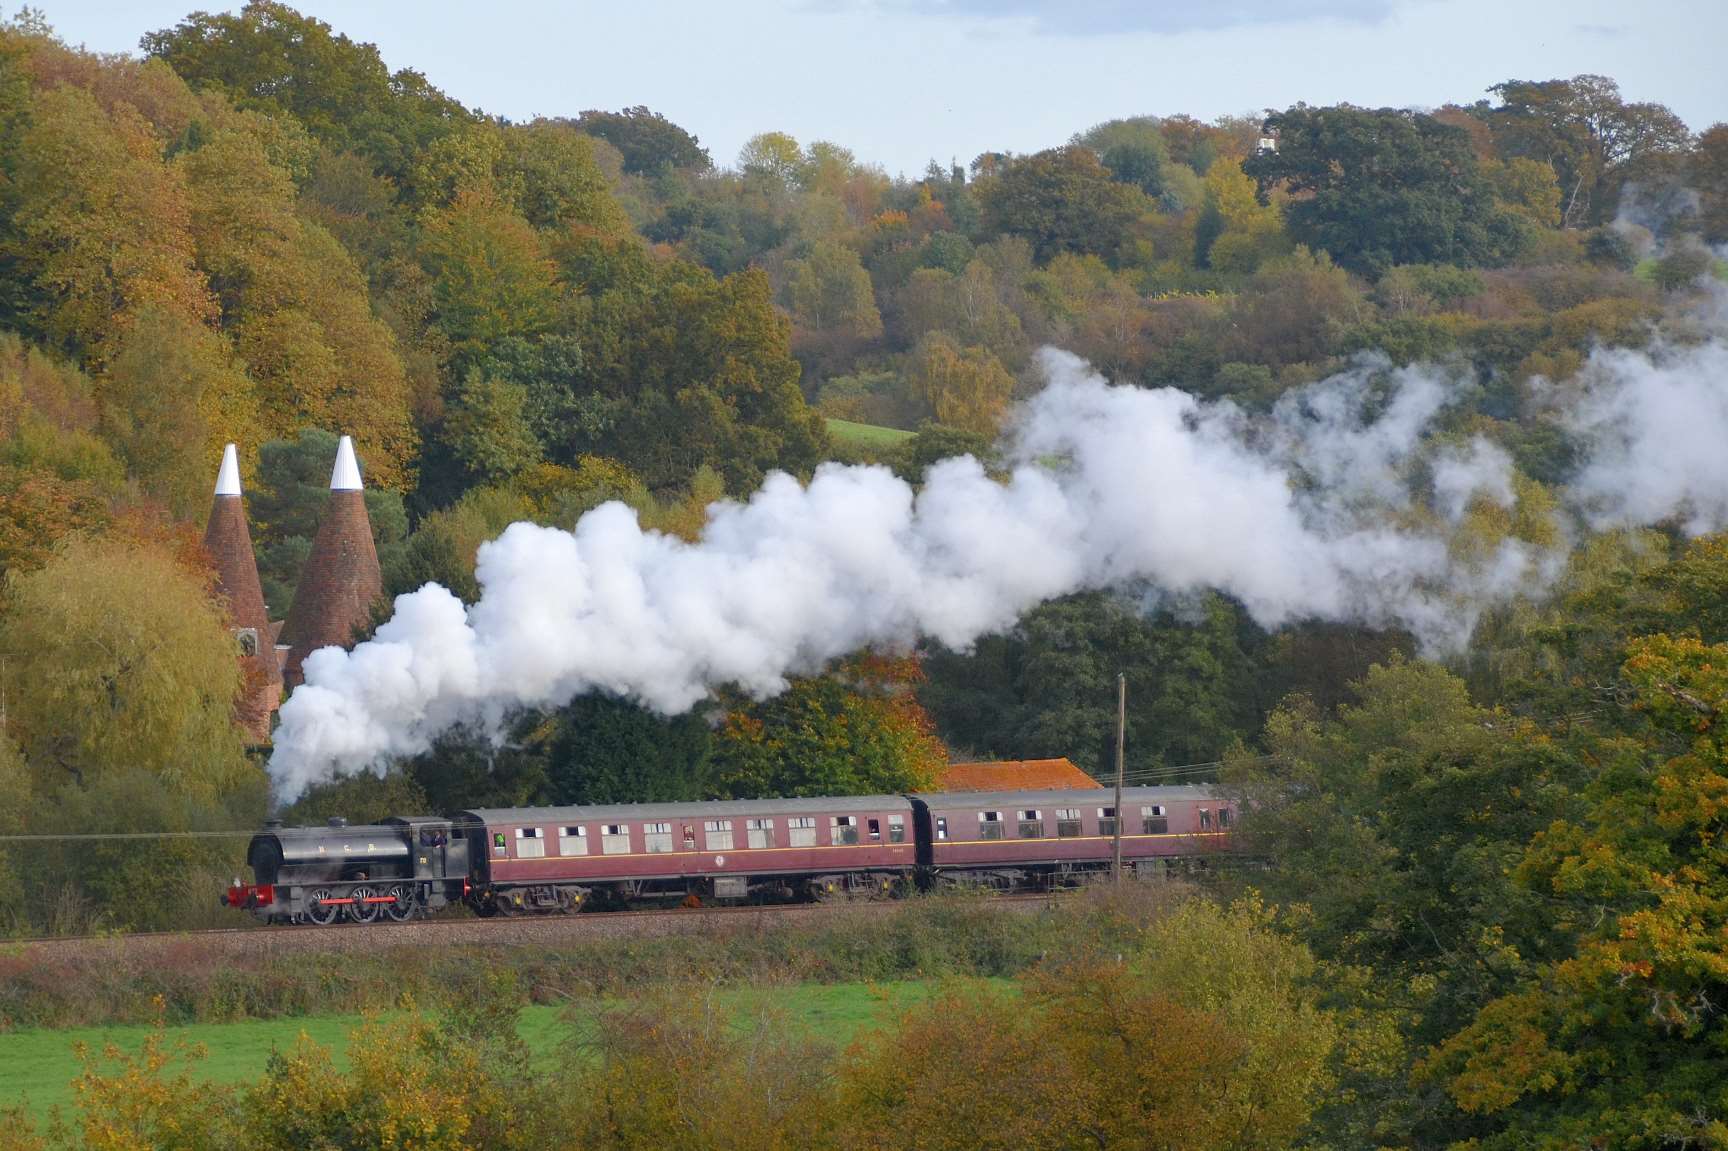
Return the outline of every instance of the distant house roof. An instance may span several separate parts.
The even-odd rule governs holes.
[[[1103,786],[1066,758],[950,764],[938,782],[939,790],[950,791],[1095,789]]]

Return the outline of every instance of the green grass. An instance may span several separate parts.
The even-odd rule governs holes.
[[[80,1042],[98,1054],[107,1045],[136,1052],[152,1029],[143,1025],[104,1028],[21,1031],[0,1035],[0,1108],[26,1101],[29,1111],[41,1120],[57,1105],[69,1112],[75,1102],[71,1083],[82,1069],[74,1049]],[[935,987],[926,981],[878,984],[854,983],[729,990],[719,994],[742,1018],[768,1005],[830,1042],[843,1045],[871,1024],[893,1018],[900,1008],[921,1002]],[[197,1024],[165,1029],[168,1040],[203,1046],[207,1056],[194,1065],[196,1075],[211,1082],[236,1083],[261,1077],[272,1052],[292,1049],[302,1033],[333,1052],[338,1066],[345,1066],[348,1037],[363,1021],[359,1015],[329,1015],[220,1024]],[[518,1029],[531,1052],[539,1059],[552,1059],[571,1031],[560,1006],[528,1006],[522,1010]]]
[[[827,418],[826,422],[829,433],[837,441],[872,448],[886,448],[912,438],[915,433],[905,430],[832,418]]]

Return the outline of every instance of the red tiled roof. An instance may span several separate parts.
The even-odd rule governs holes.
[[[937,785],[944,791],[1033,790],[1050,790],[1080,788],[1102,788],[1101,784],[1065,758],[950,764]]]

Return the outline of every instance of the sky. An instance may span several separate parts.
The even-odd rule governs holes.
[[[983,151],[1027,152],[1057,145],[1095,123],[1122,116],[1258,114],[1295,103],[1425,107],[1475,101],[1495,82],[1600,73],[1617,78],[1627,99],[1665,103],[1697,130],[1728,118],[1728,0],[1017,0],[491,0],[304,0],[296,6],[353,38],[376,44],[391,68],[412,67],[468,106],[517,120],[645,104],[696,134],[719,165],[731,165],[748,137],[768,129],[837,142],[895,174],[918,174],[930,159],[967,162]],[[35,4],[68,42],[104,52],[134,52],[143,33],[176,24],[198,0],[40,0]]]

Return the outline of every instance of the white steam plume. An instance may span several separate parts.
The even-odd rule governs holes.
[[[1595,351],[1578,377],[1578,392],[1556,388],[1557,397],[1568,406],[1561,421],[1581,440],[1586,461],[1571,485],[1573,500],[1595,528],[1676,520],[1692,535],[1728,527],[1728,343],[1715,340],[1679,348],[1660,347],[1649,353],[1620,349]]]
[[[460,722],[496,728],[510,712],[604,690],[675,714],[724,683],[768,696],[794,675],[866,646],[903,648],[926,636],[958,648],[1008,626],[1037,603],[1078,590],[1134,583],[1177,594],[1215,588],[1236,597],[1263,626],[1307,617],[1406,627],[1430,648],[1461,645],[1485,606],[1530,587],[1551,566],[1516,540],[1469,564],[1450,555],[1439,519],[1400,514],[1423,432],[1457,393],[1441,372],[1369,364],[1284,398],[1268,422],[1178,391],[1112,387],[1072,355],[1047,349],[1042,358],[1050,384],[1021,410],[1008,446],[1012,474],[1000,483],[968,456],[934,465],[919,492],[880,467],[823,465],[807,487],[776,474],[747,502],[716,502],[699,543],[641,530],[629,508],[611,503],[585,515],[572,532],[518,523],[478,550],[479,601],[469,609],[437,584],[397,598],[394,617],[351,653],[328,647],[305,660],[306,681],[283,706],[271,768],[287,797],[336,768],[348,770],[425,750],[439,733]],[[1486,445],[1444,472],[1440,497],[1455,514],[1478,488],[1498,500],[1509,490]],[[1375,375],[1391,382],[1375,400]]]

